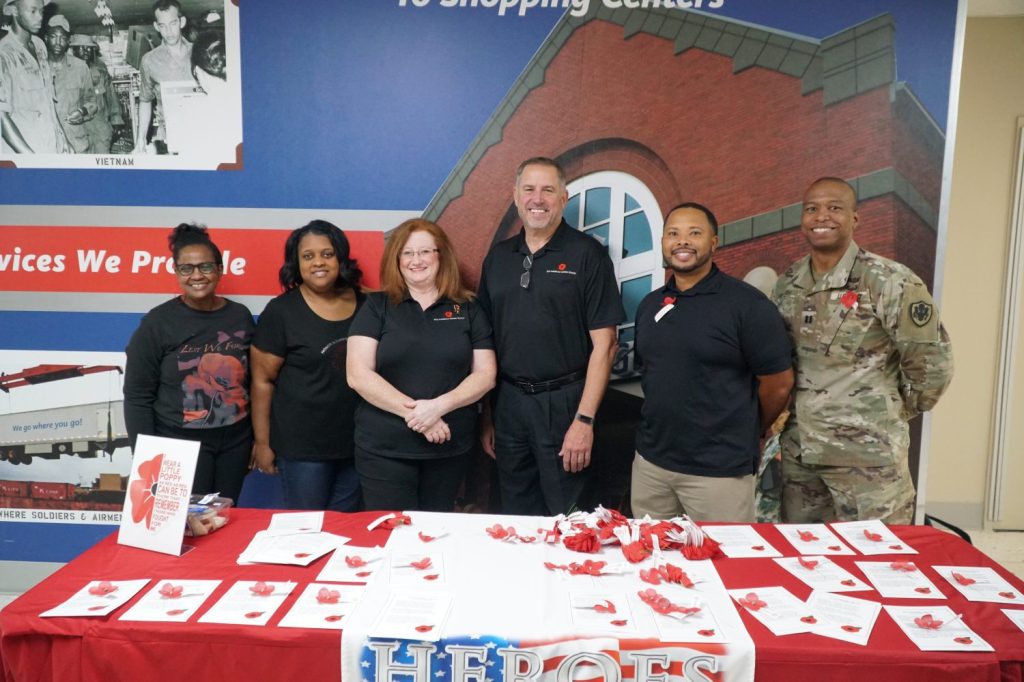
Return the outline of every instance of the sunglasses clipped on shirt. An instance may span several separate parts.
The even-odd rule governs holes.
[[[528,289],[531,279],[531,271],[533,263],[533,259],[531,254],[525,255],[522,265],[525,271],[521,274],[520,281],[520,286],[525,289]]]
[[[175,269],[179,275],[186,276],[192,275],[197,268],[201,274],[211,274],[218,268],[218,264],[214,262],[202,262],[204,263],[194,264],[187,263],[181,264],[176,264]]]

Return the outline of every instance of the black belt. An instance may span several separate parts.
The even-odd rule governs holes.
[[[566,375],[550,380],[533,382],[521,380],[517,380],[503,375],[502,379],[518,388],[528,394],[536,394],[554,390],[581,380],[586,377],[586,369],[581,369]]]

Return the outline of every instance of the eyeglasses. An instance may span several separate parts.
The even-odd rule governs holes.
[[[218,264],[214,262],[204,262],[197,264],[192,264],[188,263],[175,265],[175,269],[179,275],[186,276],[192,275],[197,268],[201,274],[211,274],[218,268]]]
[[[532,255],[529,254],[525,256],[522,265],[525,271],[521,274],[520,281],[520,286],[525,289],[528,289],[531,279],[531,270],[533,263]]]
[[[402,259],[411,260],[416,257],[421,258],[425,258],[434,253],[438,253],[439,249],[435,248],[429,248],[431,249],[423,248],[425,249],[411,250],[402,250],[399,255]]]

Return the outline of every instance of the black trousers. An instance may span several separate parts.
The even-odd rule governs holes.
[[[406,510],[453,512],[455,498],[465,474],[469,460],[469,452],[450,457],[425,459],[397,458],[368,451],[356,446],[355,451],[355,466],[359,476],[365,510],[401,511]]]
[[[508,382],[499,381],[494,408],[495,446],[503,513],[521,515],[551,515],[570,512],[580,503],[592,468],[575,473],[566,472],[559,454],[566,432],[574,419],[585,383],[581,380],[554,390],[535,394],[528,394]]]
[[[192,494],[207,494],[216,492],[237,502],[251,458],[253,438],[250,419],[229,426],[205,429],[189,429],[167,426],[157,422],[155,435],[164,437],[195,441],[199,440],[201,445],[193,482]]]

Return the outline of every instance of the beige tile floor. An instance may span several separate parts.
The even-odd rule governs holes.
[[[1010,532],[978,531],[970,531],[973,544],[980,550],[998,562],[1017,576],[1024,580],[1024,532]],[[19,595],[0,593],[0,610]]]

